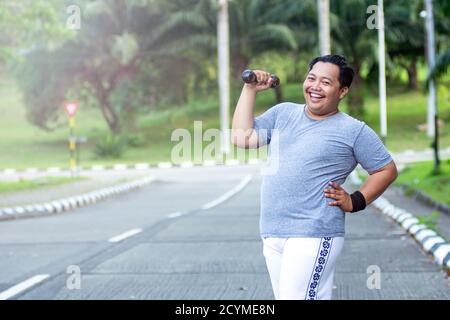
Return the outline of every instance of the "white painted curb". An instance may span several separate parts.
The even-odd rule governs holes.
[[[144,186],[150,183],[155,179],[152,175],[138,180],[89,192],[84,194],[68,197],[45,203],[39,203],[27,205],[23,207],[19,206],[12,208],[0,208],[0,220],[5,220],[14,218],[18,218],[64,212],[72,210],[86,205],[95,203],[100,200],[110,197],[114,195],[130,191]]]
[[[450,243],[448,243],[441,237],[436,234],[436,232],[428,228],[424,224],[420,224],[418,219],[412,214],[403,209],[396,207],[385,198],[381,196],[371,204],[384,214],[392,218],[418,242],[425,251],[433,255],[435,262],[445,268],[450,269]],[[351,183],[357,186],[361,185],[362,182],[355,170],[350,175]]]
[[[167,162],[161,162],[154,165],[147,163],[139,163],[127,165],[127,164],[120,163],[108,166],[100,165],[93,165],[89,167],[83,168],[80,167],[79,170],[96,172],[107,171],[145,170],[156,168],[164,169],[176,167],[185,168],[200,166],[209,167],[218,165],[229,166],[235,166],[241,164],[247,164],[251,165],[260,164],[264,162],[263,160],[257,158],[254,158],[243,161],[236,159],[228,159],[223,162],[218,162],[215,160],[205,160],[201,163],[195,163],[191,161],[187,161],[179,163]],[[0,174],[7,175],[12,175],[22,173],[34,174],[35,173],[43,173],[56,174],[66,172],[70,172],[67,168],[53,167],[41,169],[35,168],[27,168],[22,170],[18,170],[13,168],[8,168],[0,170]]]

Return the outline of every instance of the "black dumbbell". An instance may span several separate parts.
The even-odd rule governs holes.
[[[257,83],[257,77],[255,73],[252,70],[248,69],[242,73],[242,80],[246,83]],[[276,75],[272,74],[271,75],[272,81],[271,88],[273,88],[279,85],[280,84],[280,80],[279,79]]]

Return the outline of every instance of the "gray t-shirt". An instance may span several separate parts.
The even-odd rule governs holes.
[[[347,177],[359,163],[364,169],[370,173],[384,167],[393,160],[376,133],[363,122],[341,112],[320,120],[313,119],[306,114],[304,104],[285,102],[276,105],[254,119],[254,128],[264,143],[269,143],[269,162],[278,163],[277,170],[270,174],[264,175],[261,187],[261,205],[260,232],[262,237],[330,237],[345,236],[345,214],[340,207],[327,205],[334,199],[325,197],[323,190],[328,187],[330,181],[334,181],[340,185],[344,183]]]

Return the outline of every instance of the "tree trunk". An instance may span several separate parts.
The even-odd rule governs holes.
[[[407,89],[412,90],[418,90],[417,69],[417,60],[418,59],[414,58],[408,63],[403,62],[399,62],[400,66],[405,69],[408,75],[408,82]]]
[[[356,62],[352,64],[355,72],[353,80],[348,98],[348,108],[349,114],[360,119],[364,117],[364,103],[363,92],[362,79],[360,73],[361,62]]]
[[[241,79],[242,73],[246,68],[247,70],[250,60],[250,59],[243,55],[239,53],[232,57],[232,80],[236,79]]]
[[[410,63],[407,69],[408,77],[408,89],[414,90],[418,90],[417,70],[417,68],[416,59],[413,59]]]
[[[102,113],[104,117],[107,122],[108,126],[113,133],[116,134],[120,133],[120,128],[118,118],[116,114],[108,100],[108,96],[103,97],[103,95],[102,94],[102,98],[99,100]]]
[[[281,86],[278,86],[274,88],[274,89],[276,100],[277,103],[281,103],[283,100],[283,95]]]
[[[113,88],[111,87],[107,89],[104,88],[101,79],[96,74],[91,77],[90,81],[95,91],[95,94],[99,103],[102,114],[107,123],[110,130],[115,134],[120,133],[120,128],[117,114],[111,105],[109,101],[109,92],[111,92]]]

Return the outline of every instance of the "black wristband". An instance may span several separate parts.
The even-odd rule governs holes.
[[[352,202],[352,206],[353,208],[351,212],[353,213],[354,212],[360,211],[365,209],[366,205],[366,201],[363,195],[360,191],[356,191],[350,195]]]

